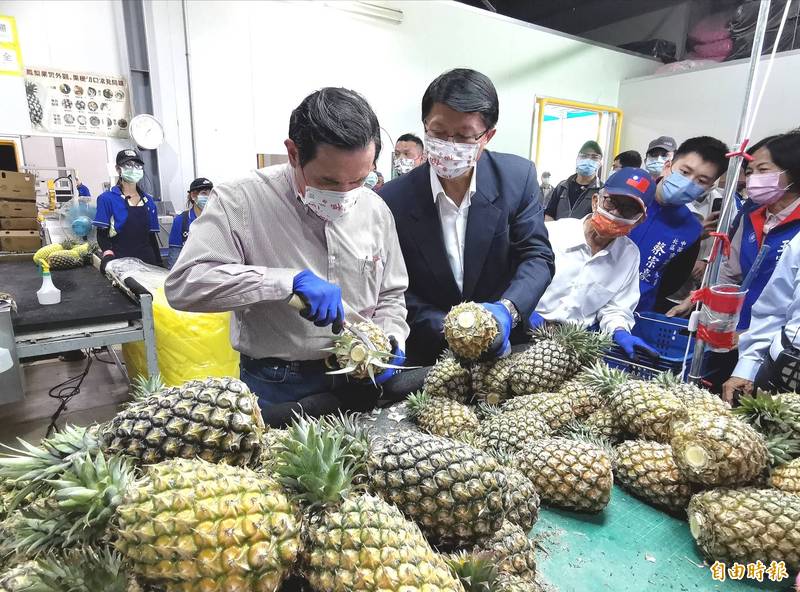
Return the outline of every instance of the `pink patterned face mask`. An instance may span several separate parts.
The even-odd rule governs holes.
[[[426,135],[425,142],[429,163],[439,177],[449,179],[458,177],[466,173],[475,166],[481,145],[480,143],[470,144],[450,142]]]
[[[780,176],[784,171],[773,171],[765,173],[753,173],[748,176],[746,181],[747,193],[748,199],[757,204],[771,204],[777,202],[785,193],[791,185],[785,187],[781,187]]]

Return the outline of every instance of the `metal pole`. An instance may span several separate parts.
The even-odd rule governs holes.
[[[193,99],[192,79],[191,70],[191,58],[189,46],[188,15],[186,0],[182,0],[183,31],[184,35],[185,53],[187,80],[189,115],[189,128],[191,140],[192,155],[193,177],[197,177],[197,163]]]
[[[734,152],[741,150],[744,141],[749,139],[744,137],[748,122],[748,115],[755,92],[756,75],[761,57],[762,48],[768,21],[771,0],[761,0],[751,55],[747,89],[737,132]],[[736,190],[743,158],[740,154],[730,158],[726,178],[725,195],[716,232],[727,233],[736,211],[734,194]],[[689,375],[689,381],[699,381],[705,347],[705,343],[697,338]],[[722,256],[719,252],[707,268],[702,281],[701,288],[717,284],[721,266]]]

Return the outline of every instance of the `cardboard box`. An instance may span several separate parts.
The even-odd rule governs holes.
[[[0,251],[21,252],[31,252],[35,251],[41,247],[41,238],[39,232],[34,230],[0,230]]]
[[[0,230],[39,230],[39,221],[35,218],[0,218]]]
[[[36,197],[35,188],[35,177],[30,174],[19,173],[10,171],[0,171],[0,199],[10,200],[31,201],[35,202]]]
[[[11,201],[3,199],[0,199],[0,218],[35,218],[37,215],[37,207],[35,201]]]

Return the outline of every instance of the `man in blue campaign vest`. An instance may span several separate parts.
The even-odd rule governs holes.
[[[688,139],[678,147],[671,162],[665,164],[663,175],[656,188],[656,199],[648,208],[646,221],[633,230],[629,236],[640,249],[640,298],[637,311],[653,311],[656,307],[659,290],[666,265],[680,257],[687,265],[671,266],[671,273],[676,276],[669,279],[679,285],[687,279],[694,265],[702,232],[702,224],[685,205],[702,197],[722,174],[727,166],[726,154],[728,149],[723,142],[711,137],[704,136]]]

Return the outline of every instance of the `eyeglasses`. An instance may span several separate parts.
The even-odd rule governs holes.
[[[434,138],[444,141],[449,141],[451,140],[456,143],[469,144],[475,144],[490,131],[488,128],[476,136],[467,136],[456,134],[451,135],[446,132],[442,131],[429,130],[426,126],[425,128],[425,132]]]
[[[598,154],[594,153],[579,153],[577,158],[584,159],[589,159],[595,161],[600,161],[602,160],[602,156]]]
[[[641,205],[636,202],[631,198],[626,196],[619,196],[603,194],[601,196],[603,200],[602,204],[604,209],[610,213],[615,212],[625,219],[632,220],[637,220],[641,217],[642,213]]]

